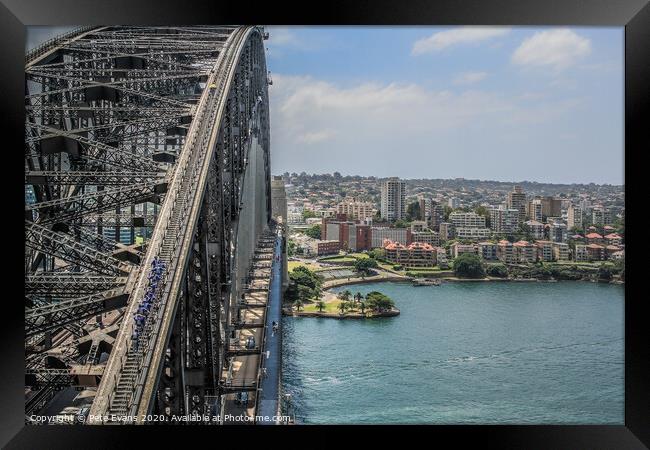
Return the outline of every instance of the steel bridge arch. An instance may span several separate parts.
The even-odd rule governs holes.
[[[27,80],[44,85],[41,95],[27,93],[28,113],[26,143],[26,183],[34,186],[35,203],[26,206],[26,229],[41,231],[37,242],[28,241],[27,274],[30,278],[57,284],[30,283],[38,300],[28,312],[31,316],[62,317],[54,289],[77,281],[97,279],[86,268],[115,257],[134,267],[123,277],[124,287],[116,291],[130,295],[91,410],[92,415],[202,412],[208,398],[219,398],[219,378],[225,359],[231,297],[239,296],[235,256],[239,215],[244,205],[242,187],[253,144],[263,153],[264,218],[255,224],[254,238],[271,219],[268,84],[263,42],[265,34],[261,27],[245,27],[109,27],[85,28],[49,42],[27,55]],[[105,255],[68,241],[88,243],[84,218],[93,217],[92,226],[101,234],[103,212],[157,198],[160,208],[146,249],[128,248],[118,243]],[[138,337],[138,350],[134,352],[132,316],[148,292],[153,258],[166,264],[156,291],[155,313],[147,316],[147,334]],[[68,255],[73,275],[77,260],[89,261],[81,272],[90,276],[67,276],[55,267],[61,254]],[[188,103],[158,93],[182,92],[203,83],[201,96]],[[164,129],[175,151],[158,151],[161,146],[157,136],[151,152],[151,134]],[[194,73],[185,61],[174,61],[173,54],[182,50],[190,51],[195,61]],[[70,327],[70,307],[77,299],[66,299],[66,322],[50,328]],[[155,108],[128,108],[128,101],[137,98],[137,105],[152,104]],[[215,56],[215,42],[221,42],[217,58],[202,60],[201,55]],[[40,329],[28,330],[33,345]],[[101,56],[92,60],[83,57],[84,52]],[[181,343],[188,335],[195,346]],[[121,176],[116,168],[132,168]],[[97,187],[86,194],[85,184]],[[199,35],[213,35],[204,43]],[[134,80],[118,82],[130,74]],[[71,53],[75,62],[65,65]],[[87,364],[84,355],[74,355]],[[137,51],[148,47],[148,55]],[[95,305],[112,304],[101,300]]]

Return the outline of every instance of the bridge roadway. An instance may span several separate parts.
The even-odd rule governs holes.
[[[266,411],[279,409],[279,383],[281,367],[280,360],[280,332],[273,332],[273,322],[280,323],[279,313],[281,309],[281,244],[282,240],[279,230],[275,237],[263,239],[256,252],[243,299],[235,308],[233,328],[241,330],[230,342],[230,349],[232,356],[230,367],[224,371],[224,399],[222,412],[223,424],[252,424],[260,406]],[[253,349],[246,348],[250,338],[254,339]],[[275,411],[270,416],[276,415]]]

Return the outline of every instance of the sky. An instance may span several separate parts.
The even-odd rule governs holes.
[[[412,178],[461,178],[507,181],[533,181],[555,183],[623,183],[624,145],[624,41],[623,28],[580,27],[564,28],[526,27],[284,27],[268,26],[267,63],[274,83],[270,87],[272,172],[340,173],[347,175]],[[26,49],[75,27],[28,27]]]
[[[509,181],[533,181],[553,183],[623,183],[624,141],[623,28],[455,27],[280,27],[268,27],[267,62],[274,83],[270,87],[272,172],[340,173],[347,175],[412,178],[459,178]]]

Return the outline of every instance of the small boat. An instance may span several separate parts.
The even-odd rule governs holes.
[[[440,280],[416,280],[413,282],[413,286],[437,286],[441,285]]]

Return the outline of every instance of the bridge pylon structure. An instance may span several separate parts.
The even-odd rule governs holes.
[[[260,26],[100,26],[79,28],[49,41],[26,54],[25,184],[26,188],[25,216],[26,386],[29,390],[26,411],[36,411],[69,385],[84,389],[93,394],[90,415],[107,417],[106,422],[139,423],[144,416],[209,415],[219,410],[220,382],[227,360],[232,304],[241,294],[241,274],[253,259],[256,243],[271,225],[269,106],[268,91],[270,76],[265,63],[264,41],[269,36]]]

